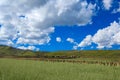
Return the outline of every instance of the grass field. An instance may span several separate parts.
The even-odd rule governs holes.
[[[120,80],[120,66],[107,66],[96,64],[83,64],[71,63],[53,62],[55,63],[51,62],[36,61],[30,60],[23,60],[7,59],[0,59],[0,80]]]

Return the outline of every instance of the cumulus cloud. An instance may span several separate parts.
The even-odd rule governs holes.
[[[6,42],[17,40],[16,43],[17,44],[24,44],[37,45],[41,45],[49,42],[51,39],[49,35],[54,32],[55,29],[54,26],[59,25],[66,25],[70,26],[75,25],[85,25],[91,23],[92,19],[93,14],[94,16],[94,11],[96,6],[95,4],[87,3],[87,1],[79,0],[18,0],[1,0],[0,3],[0,25],[2,25],[0,28],[0,40],[4,40],[4,42]],[[5,44],[7,43],[3,43]]]
[[[57,37],[56,40],[57,42],[61,42],[62,41],[60,37]]]
[[[114,22],[110,24],[111,25],[107,27],[102,29],[98,30],[96,34],[92,35],[94,36],[88,35],[79,45],[79,47],[84,47],[90,45],[92,44],[90,43],[94,43],[98,45],[97,48],[101,49],[104,48],[110,48],[114,45],[120,45],[120,22],[118,22],[114,21]]]
[[[83,47],[91,45],[92,40],[92,36],[91,35],[87,35],[85,39],[77,46],[79,47]]]
[[[108,10],[112,7],[113,0],[103,0],[103,4],[105,9]]]

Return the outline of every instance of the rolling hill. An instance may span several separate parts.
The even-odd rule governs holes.
[[[6,46],[0,46],[0,57],[7,57],[5,56],[9,57],[7,56],[18,57],[35,57],[40,58],[38,57],[49,58],[63,58],[61,59],[66,58],[71,58],[69,59],[74,58],[101,58],[116,59],[120,59],[120,50],[88,50],[84,51],[86,50],[76,51],[77,50],[73,51],[64,51],[50,52],[38,52],[34,51],[26,50],[17,49],[12,47]]]

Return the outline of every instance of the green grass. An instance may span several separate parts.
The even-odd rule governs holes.
[[[80,64],[66,63],[62,63],[54,62],[56,63],[50,62],[33,61],[31,60],[23,60],[7,59],[0,59],[0,80],[120,80],[120,66],[115,66],[117,67],[111,66],[105,66],[97,64]]]

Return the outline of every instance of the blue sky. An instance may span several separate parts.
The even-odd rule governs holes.
[[[15,1],[9,0],[1,0],[0,3],[0,11],[1,9],[0,16],[0,44],[2,45],[6,45],[14,47],[21,49],[40,50],[41,51],[50,51],[71,50],[97,50],[102,49],[109,50],[107,49],[113,50],[120,49],[120,0],[68,0],[43,0],[41,1],[37,0],[31,1],[33,0],[19,0],[21,1],[13,0]]]

